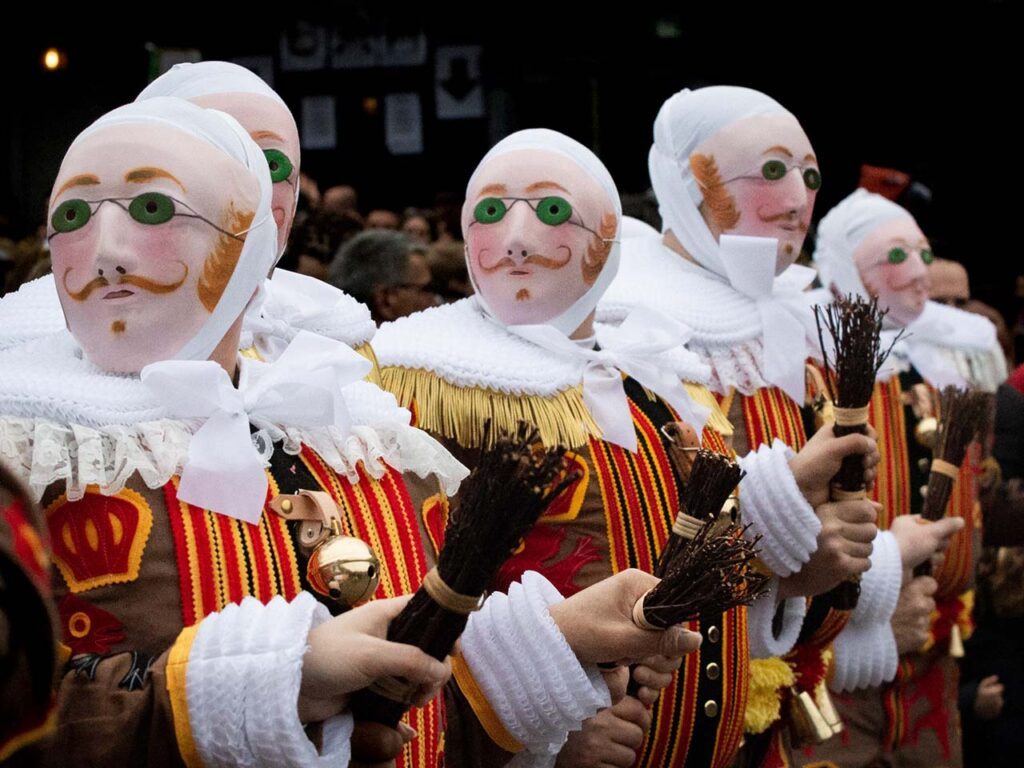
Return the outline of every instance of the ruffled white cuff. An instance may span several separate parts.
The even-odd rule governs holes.
[[[597,667],[582,667],[549,613],[548,606],[563,601],[560,593],[540,574],[527,570],[519,583],[512,583],[507,594],[495,593],[488,598],[481,610],[472,615],[461,638],[462,654],[474,677],[505,729],[531,753],[553,756],[561,749],[570,731],[580,729],[583,722],[611,704],[609,691]]]
[[[762,445],[737,461],[747,474],[740,486],[741,507],[744,522],[750,525],[750,534],[761,536],[760,557],[776,575],[785,578],[800,570],[817,548],[817,537],[821,529],[820,521],[800,491],[789,465],[789,460],[795,453],[780,440],[775,438],[771,446]]]
[[[850,691],[860,688],[878,686],[894,678],[897,670],[898,658],[895,639],[890,624],[900,592],[903,573],[898,543],[892,533],[883,530],[874,539],[870,568],[862,577],[860,598],[849,622],[834,642],[834,671],[830,686],[836,691]]]
[[[778,578],[772,578],[767,592],[751,604],[747,609],[750,658],[763,658],[780,657],[792,650],[799,636],[806,613],[807,603],[806,599],[800,596],[787,599],[781,604],[782,616],[782,628],[777,637],[772,626],[777,609]]]
[[[193,739],[202,760],[208,766],[344,767],[350,760],[351,715],[329,718],[323,725],[323,745],[320,752],[308,738],[298,716],[297,702],[309,629],[330,618],[326,608],[305,592],[289,603],[279,596],[266,605],[251,597],[206,617],[200,624],[190,649],[186,670],[186,696]]]

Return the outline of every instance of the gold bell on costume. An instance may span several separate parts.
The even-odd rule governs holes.
[[[301,522],[299,540],[304,548],[312,548],[307,567],[307,579],[311,587],[318,593],[329,597],[341,605],[352,606],[372,597],[379,583],[380,569],[379,561],[370,547],[360,539],[342,534],[340,512],[330,494],[319,491],[300,490],[298,494],[276,496],[270,503],[271,509],[286,520]]]

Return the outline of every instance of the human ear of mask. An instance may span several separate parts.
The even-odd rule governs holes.
[[[270,213],[270,180],[264,155],[240,125],[229,116],[176,99],[160,98],[122,107],[100,118],[76,138],[65,156],[50,198],[48,234],[57,289],[68,327],[90,361],[107,372],[138,372],[148,363],[169,359],[207,359],[244,310],[276,256],[276,233]]]
[[[462,213],[468,268],[482,302],[494,317],[507,325],[538,324],[556,321],[586,296],[594,296],[594,304],[617,267],[617,245],[615,241],[621,217],[621,207],[611,177],[593,154],[573,140],[552,131],[522,131],[501,142],[481,162],[470,181]]]

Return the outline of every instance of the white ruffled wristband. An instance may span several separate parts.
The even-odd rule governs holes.
[[[512,583],[507,594],[495,593],[488,598],[481,610],[472,615],[461,638],[462,655],[478,684],[506,730],[531,753],[553,756],[561,749],[570,731],[580,729],[583,722],[611,704],[609,692],[598,668],[582,666],[556,625],[547,608],[564,599],[546,578],[535,572],[526,571],[520,583]]]
[[[833,644],[834,658],[834,670],[830,686],[837,691],[850,691],[860,688],[878,686],[894,678],[898,667],[898,653],[890,622],[898,601],[903,575],[902,562],[897,541],[892,533],[883,530],[874,539],[870,568],[862,577],[860,598],[850,620]]]
[[[283,768],[346,767],[350,759],[351,715],[334,716],[323,723],[322,747],[320,752],[307,736],[298,716],[297,702],[309,629],[330,618],[326,608],[304,591],[290,603],[277,596],[267,606],[251,597],[206,617],[199,626],[189,652],[186,670],[186,695],[193,738],[200,756],[206,766],[279,766]]]
[[[789,465],[789,460],[795,453],[779,439],[775,439],[771,446],[764,445],[737,460],[747,474],[740,484],[741,507],[744,522],[750,525],[750,535],[760,535],[760,557],[775,575],[785,578],[800,570],[817,548],[817,537],[821,529],[821,522],[800,491]]]
[[[799,636],[806,613],[807,603],[806,599],[800,596],[786,599],[779,607],[777,603],[779,578],[771,578],[767,592],[747,608],[749,649],[750,657],[758,659],[784,656],[794,647]],[[774,618],[778,610],[782,610],[782,627],[777,637],[774,631]]]

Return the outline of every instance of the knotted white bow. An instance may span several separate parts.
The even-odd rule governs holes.
[[[776,278],[777,240],[769,238],[723,235],[719,237],[720,254],[727,278],[734,288],[756,302],[762,324],[763,346],[763,376],[767,382],[779,387],[797,403],[803,403],[805,396],[805,364],[816,332],[811,302],[803,290],[814,280],[815,270],[794,263]]]
[[[634,452],[638,446],[636,434],[622,377],[623,372],[666,401],[678,414],[700,434],[710,413],[708,408],[693,401],[683,386],[677,373],[667,366],[664,355],[682,346],[689,339],[689,330],[678,322],[650,308],[638,307],[631,312],[618,328],[610,329],[601,349],[581,345],[549,325],[508,325],[507,330],[548,350],[583,360],[585,364],[583,380],[584,402],[602,432],[603,439]],[[692,355],[688,351],[680,350],[679,354]]]
[[[302,330],[274,363],[243,360],[239,386],[236,390],[223,367],[212,361],[167,360],[145,366],[140,375],[143,383],[167,411],[168,417],[206,420],[192,437],[177,496],[191,504],[252,523],[259,521],[265,503],[268,485],[262,459],[251,438],[249,425],[260,426],[334,427],[346,433],[351,425],[341,388],[362,378],[371,370],[370,362],[341,343]]]

